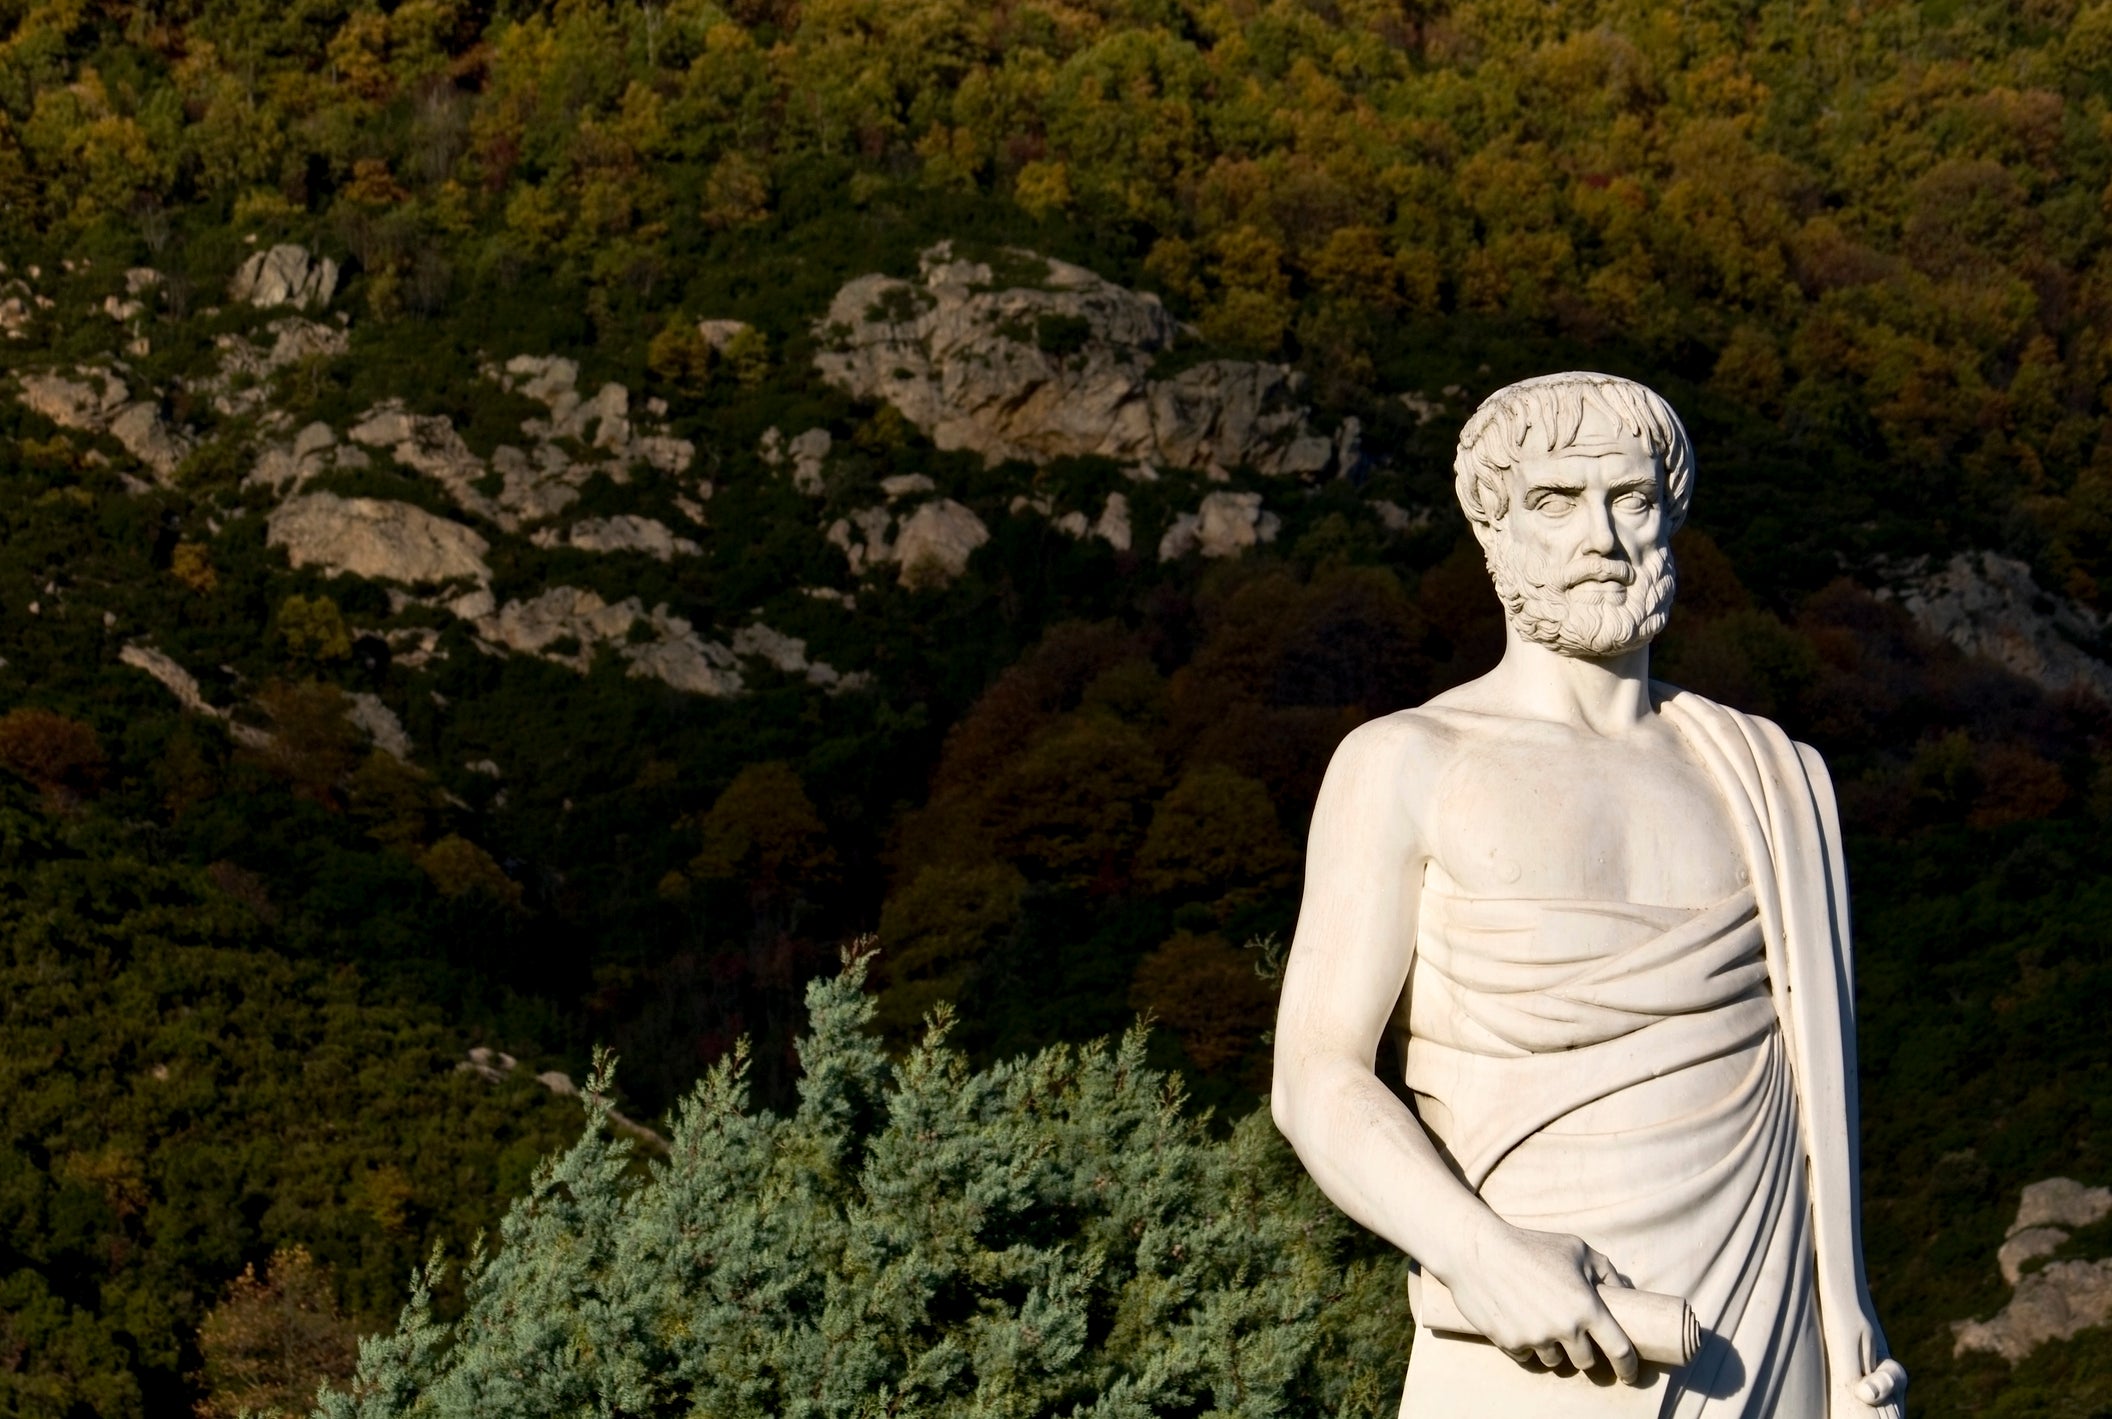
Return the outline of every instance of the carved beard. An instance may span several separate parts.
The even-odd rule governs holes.
[[[1676,587],[1676,574],[1669,547],[1660,544],[1645,550],[1638,566],[1591,556],[1565,568],[1547,568],[1519,552],[1510,535],[1493,529],[1487,547],[1487,565],[1510,622],[1525,638],[1567,655],[1602,659],[1621,654],[1651,642],[1667,625]],[[1630,593],[1618,602],[1596,599],[1591,590],[1597,583],[1571,586],[1576,576],[1595,573],[1624,577]]]

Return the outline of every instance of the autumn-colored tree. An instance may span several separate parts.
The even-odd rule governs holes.
[[[508,909],[519,909],[523,896],[522,886],[510,878],[485,849],[457,834],[448,834],[437,841],[419,857],[419,863],[442,896],[453,899],[478,898]]]
[[[271,681],[261,688],[256,700],[270,718],[271,728],[259,751],[264,761],[303,795],[322,801],[331,801],[338,786],[364,758],[363,736],[347,717],[348,700],[337,687],[314,681],[295,682]]]
[[[702,845],[690,864],[691,874],[706,880],[742,883],[760,911],[779,907],[826,884],[835,874],[836,860],[827,829],[797,773],[786,763],[775,761],[745,767],[723,791],[700,821]]]
[[[357,1358],[358,1330],[338,1309],[330,1270],[300,1246],[275,1250],[261,1274],[255,1264],[247,1265],[199,1327],[198,1342],[202,1363],[197,1379],[204,1396],[193,1409],[198,1419],[231,1419],[264,1411],[304,1412],[313,1404],[319,1384],[340,1385],[350,1377]]]
[[[1274,1013],[1274,994],[1255,972],[1255,953],[1234,948],[1218,936],[1181,931],[1141,960],[1132,982],[1130,1004],[1149,1013],[1177,1036],[1197,1068],[1214,1073],[1256,1053]]]
[[[1157,805],[1136,862],[1137,883],[1149,892],[1208,902],[1228,911],[1265,901],[1288,889],[1298,856],[1279,823],[1267,785],[1218,764],[1204,764],[1190,770]]]
[[[294,657],[322,662],[348,659],[352,650],[350,632],[335,601],[325,595],[308,598],[296,595],[287,598],[281,605],[276,621],[278,633]]]
[[[51,711],[33,707],[20,707],[0,717],[0,766],[40,789],[50,799],[69,802],[94,788],[102,776],[106,760],[93,727]]]
[[[184,542],[178,544],[171,553],[170,574],[180,583],[194,592],[205,594],[217,589],[218,577],[208,547],[200,543]]]

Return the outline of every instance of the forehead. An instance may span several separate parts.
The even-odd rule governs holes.
[[[1548,454],[1532,450],[1521,451],[1511,471],[1514,486],[1608,487],[1640,482],[1654,484],[1662,471],[1656,453],[1639,439],[1625,438],[1617,442],[1589,447],[1561,449]]]

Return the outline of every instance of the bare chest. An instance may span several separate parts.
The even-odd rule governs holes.
[[[1721,901],[1748,879],[1747,865],[1720,791],[1671,731],[1614,742],[1570,734],[1534,732],[1492,738],[1461,753],[1438,778],[1426,825],[1434,886],[1472,896],[1587,899],[1699,908]]]

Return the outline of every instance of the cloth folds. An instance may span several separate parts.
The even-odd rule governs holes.
[[[1680,691],[1660,703],[1719,787],[1748,864],[1749,886],[1700,911],[1597,901],[1467,899],[1424,888],[1410,988],[1405,1077],[1424,1123],[1462,1179],[1513,1225],[1576,1234],[1615,1260],[1637,1287],[1687,1296],[1708,1335],[1695,1362],[1644,1394],[1592,1397],[1574,1412],[1654,1414],[1663,1419],[1841,1419],[1873,1413],[1845,1392],[1871,1365],[1878,1338],[1862,1276],[1857,1216],[1851,982],[1838,828],[1823,765],[1774,726]],[[1462,1393],[1541,1382],[1534,1404],[1552,1416],[1587,1398],[1576,1376],[1519,1376],[1507,1356],[1422,1336],[1411,1359],[1408,1395]]]

